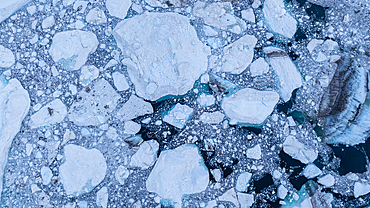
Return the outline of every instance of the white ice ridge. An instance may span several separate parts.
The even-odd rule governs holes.
[[[292,158],[300,161],[305,164],[311,163],[317,158],[318,154],[315,150],[309,148],[305,145],[300,142],[293,136],[288,136],[283,144],[283,148],[284,152],[291,156]]]
[[[11,79],[7,84],[3,77],[1,78],[0,87],[0,200],[1,198],[2,187],[3,179],[4,169],[7,162],[8,154],[9,149],[15,136],[20,130],[21,124],[24,118],[27,114],[29,110],[30,104],[30,100],[28,92],[21,86],[20,82],[16,79]]]
[[[51,102],[47,104],[43,107],[37,112],[31,116],[30,127],[32,128],[36,128],[44,126],[52,125],[60,122],[64,119],[67,114],[67,108],[60,99],[56,99]]]
[[[285,10],[284,5],[284,1],[282,0],[266,0],[264,3],[263,9],[263,13],[267,23],[273,32],[277,33],[284,36],[288,38],[292,38],[296,31],[297,27],[297,21]]]
[[[31,1],[32,0],[2,0],[0,4],[0,23],[6,19],[14,13],[19,9]]]
[[[106,174],[107,167],[106,160],[101,152],[95,148],[91,149],[87,149],[83,147],[72,144],[70,144],[64,147],[64,163],[62,163],[59,169],[59,176],[67,195],[72,196],[77,196],[89,192],[103,180]]]
[[[293,91],[301,86],[302,86],[302,78],[300,73],[288,55],[284,50],[274,47],[267,47],[263,49],[268,58],[268,60],[275,72],[279,79],[279,89],[280,95],[285,102],[289,101]]]
[[[0,68],[6,68],[10,67],[15,63],[15,59],[14,55],[10,49],[3,47],[5,46],[0,45]],[[1,11],[0,13],[1,15]]]
[[[95,52],[96,49],[99,43],[95,34],[91,32],[89,32],[78,30],[72,30],[70,31],[65,31],[57,33],[53,38],[51,46],[49,52],[53,60],[66,70],[77,70],[84,65],[87,60],[89,54]]]
[[[199,149],[194,144],[185,144],[174,149],[162,151],[155,165],[146,182],[146,187],[148,191],[157,193],[160,197],[173,203],[175,203],[175,207],[181,207],[181,200],[183,195],[198,193],[204,191],[208,185],[209,181],[209,173],[200,154]]]
[[[221,106],[223,110],[226,115],[230,120],[230,124],[260,125],[270,115],[273,110],[279,99],[279,95],[273,91],[263,91],[257,90],[250,88],[244,88],[229,96],[224,98],[222,102]]]
[[[146,13],[121,21],[112,32],[125,58],[122,63],[126,65],[129,76],[132,82],[135,86],[136,94],[145,99],[154,101],[168,95],[183,95],[192,88],[194,83],[207,69],[208,60],[207,57],[210,53],[210,49],[199,41],[194,27],[190,25],[188,18],[179,14],[173,13]]]

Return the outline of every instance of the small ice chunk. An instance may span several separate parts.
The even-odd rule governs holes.
[[[240,205],[234,188],[230,188],[232,189],[227,190],[224,194],[219,197],[218,198],[219,201],[225,201],[232,202],[236,207],[240,207]]]
[[[176,203],[181,206],[182,195],[198,193],[203,191],[207,188],[209,181],[209,173],[207,168],[204,163],[202,156],[200,154],[198,147],[193,144],[185,144],[183,145],[171,150],[165,150],[161,152],[155,165],[146,182],[147,191],[157,193],[162,198]]]
[[[313,39],[308,43],[307,48],[310,53],[312,53],[315,48],[320,45],[324,42],[323,40]]]
[[[85,201],[80,201],[77,203],[79,208],[88,208],[88,203]]]
[[[141,125],[135,122],[131,121],[126,121],[124,125],[124,133],[127,134],[135,134],[139,132],[141,128]]]
[[[84,65],[86,66],[82,66],[81,71],[80,78],[80,83],[84,86],[86,86],[90,84],[94,79],[98,78],[99,74],[99,69],[93,65]]]
[[[328,174],[323,176],[319,178],[318,179],[318,183],[319,183],[325,186],[325,187],[329,187],[333,186],[335,182],[335,178],[330,174]]]
[[[248,8],[250,9],[243,10],[241,11],[241,15],[243,19],[249,21],[253,23],[255,23],[255,16],[252,8]]]
[[[120,110],[118,110],[116,117],[122,121],[126,121],[129,120],[148,114],[152,114],[153,112],[153,108],[151,104],[138,97],[135,95],[131,95],[131,96],[128,101],[124,104]]]
[[[260,0],[254,0],[252,4],[252,8],[256,9],[257,8],[262,4]]]
[[[42,27],[43,29],[47,29],[51,27],[55,24],[55,21],[54,16],[50,16],[46,18],[45,18],[42,23]]]
[[[201,80],[200,80],[202,84],[204,84],[208,83],[210,79],[209,74],[204,74],[201,76]]]
[[[26,146],[26,152],[27,156],[30,156],[32,152],[33,148],[33,145],[29,143],[27,143]]]
[[[277,196],[281,199],[285,199],[285,198],[287,195],[288,191],[285,187],[285,186],[281,184],[281,185],[278,186],[277,192]]]
[[[3,47],[5,46],[0,45],[0,68],[8,68],[12,66],[15,62],[15,58],[14,55],[10,49]],[[0,16],[1,18],[1,14]]]
[[[294,159],[296,159],[300,161],[305,164],[311,163],[317,158],[318,154],[316,151],[307,147],[296,139],[294,136],[289,135],[283,144],[283,148],[284,152],[291,156]]]
[[[290,98],[293,91],[301,86],[302,86],[302,78],[300,73],[294,64],[291,60],[286,52],[281,49],[274,47],[267,47],[263,49],[266,54],[271,65],[279,79],[279,92],[284,101],[287,102]]]
[[[72,30],[68,31],[58,32],[53,38],[51,46],[49,52],[53,60],[66,70],[77,70],[84,65],[87,59],[89,54],[95,52],[99,43],[95,34],[91,32],[89,32],[78,30]]]
[[[115,87],[116,87],[118,91],[122,91],[130,89],[129,88],[129,86],[125,76],[122,74],[118,72],[114,72],[112,75]]]
[[[16,12],[16,11],[24,6],[32,0],[2,0],[0,6],[0,23]]]
[[[38,184],[31,184],[31,193],[34,193],[41,190],[37,185]]]
[[[96,8],[91,9],[87,15],[86,16],[86,20],[88,23],[97,25],[99,24],[103,24],[107,22],[107,19],[103,10],[98,7],[94,7]]]
[[[272,174],[275,179],[279,179],[282,175],[282,173],[280,171],[276,170],[274,170]]]
[[[214,104],[216,99],[215,98],[213,95],[210,95],[203,93],[199,95],[197,99],[198,104],[202,107],[206,107],[210,106]]]
[[[222,177],[221,172],[221,170],[219,169],[214,169],[210,171],[215,179],[216,182],[219,182],[221,179],[221,175]]]
[[[261,159],[261,149],[260,144],[255,145],[254,147],[247,150],[247,158],[256,159],[258,160]]]
[[[219,33],[212,28],[212,27],[205,25],[203,26],[203,30],[206,36],[217,36],[218,34]]]
[[[241,73],[249,66],[253,59],[254,53],[254,48],[257,42],[257,38],[255,36],[251,35],[245,35],[236,41],[227,46],[223,49],[222,65],[221,67],[223,72],[229,72],[233,74],[239,74]]]
[[[148,140],[150,141],[146,141],[141,144],[137,152],[132,156],[131,161],[129,165],[131,167],[138,167],[142,169],[146,169],[152,166],[157,158],[157,151],[158,153],[159,146],[158,142],[154,140]]]
[[[225,117],[223,113],[219,111],[215,111],[217,112],[210,112],[212,113],[206,112],[202,113],[199,119],[204,123],[213,124],[217,124],[221,123],[224,119],[224,117]]]
[[[370,193],[370,184],[358,182],[355,182],[354,189],[353,194],[354,192],[354,197],[357,198],[360,196],[366,195],[366,194]]]
[[[52,125],[61,122],[66,117],[67,113],[67,108],[64,104],[60,99],[56,99],[51,102],[47,104],[43,107],[37,112],[31,116],[31,120],[30,125],[31,128],[37,128],[39,127]]]
[[[316,177],[320,175],[322,172],[317,166],[312,163],[309,164],[305,167],[303,171],[303,175],[308,179],[311,179]]]
[[[297,21],[285,10],[284,1],[282,0],[266,0],[264,3],[263,9],[263,13],[266,20],[268,24],[270,29],[274,32],[284,36],[288,38],[292,38],[295,33],[297,29]]]
[[[190,118],[193,112],[193,109],[190,107],[186,105],[183,105],[178,103],[163,117],[163,121],[170,124],[171,125],[181,129],[184,128],[184,127],[186,123]]]
[[[118,18],[123,19],[127,16],[127,13],[132,4],[131,0],[107,0],[106,3],[106,7],[108,10],[110,15]]]
[[[248,208],[252,206],[254,202],[254,198],[253,194],[249,194],[237,192],[237,194],[238,200],[240,204],[240,208]]]
[[[31,15],[33,15],[36,11],[36,6],[34,5],[27,7],[27,12]]]
[[[253,62],[252,62],[250,66],[250,70],[252,77],[260,76],[264,74],[265,73],[267,73],[269,69],[269,65],[264,59],[264,58],[259,57],[261,58],[259,58]]]
[[[140,136],[142,135],[135,135],[135,136],[127,138],[124,139],[125,142],[132,146],[136,146],[140,145],[143,141],[142,137]]]
[[[107,187],[103,187],[97,192],[96,199],[96,203],[98,207],[107,208],[108,202],[108,191]]]
[[[236,183],[235,189],[239,192],[246,192],[249,185],[250,179],[251,181],[252,174],[248,172],[242,172],[238,177]]]
[[[43,166],[41,169],[41,175],[43,182],[41,182],[45,185],[48,185],[50,182],[53,175],[53,174],[49,167],[47,167]]]
[[[76,0],[61,0],[63,1],[63,5],[66,7],[74,3]]]
[[[250,88],[246,88],[236,92],[236,93],[224,98],[222,102],[221,106],[224,111],[226,115],[230,120],[230,124],[243,124],[260,125],[272,112],[279,99],[279,95],[275,92],[271,91],[261,91]]]
[[[60,180],[62,183],[67,195],[76,196],[89,192],[103,180],[106,174],[107,167],[106,160],[101,152],[95,148],[91,149],[87,149],[83,147],[72,144],[64,146],[64,152],[65,162],[60,165],[59,172]]]
[[[115,177],[118,182],[122,185],[124,185],[125,180],[129,177],[130,172],[127,168],[123,166],[119,166],[116,171],[115,173]]]

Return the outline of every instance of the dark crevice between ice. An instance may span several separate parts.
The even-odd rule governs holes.
[[[279,154],[279,156],[281,160],[280,164],[281,168],[285,168],[286,169],[286,173],[290,174],[289,179],[290,183],[298,190],[300,190],[301,186],[307,182],[307,180],[304,176],[300,175],[300,174],[305,166],[306,165],[302,163],[298,160],[294,159],[288,155],[283,151],[282,150]]]
[[[276,196],[277,186],[274,184],[272,176],[269,174],[265,174],[261,179],[257,180],[251,182],[251,186],[249,187],[249,191],[253,191],[257,192],[255,202],[252,207],[280,207],[278,198]]]
[[[296,95],[298,90],[298,88],[296,89],[292,92],[292,96],[291,96],[290,100],[284,103],[278,104],[276,108],[278,112],[282,112],[286,114],[290,113],[290,111],[296,102],[295,99],[296,99]]]
[[[350,172],[355,173],[363,173],[366,171],[366,167],[367,163],[365,154],[361,149],[359,146],[350,146],[346,147],[345,145],[339,145],[335,146],[329,145],[333,150],[336,157],[340,158],[340,166],[338,170],[339,175],[345,175]]]

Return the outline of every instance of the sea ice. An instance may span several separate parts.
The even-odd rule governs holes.
[[[297,21],[285,10],[284,5],[284,1],[282,0],[265,0],[263,8],[263,12],[265,19],[272,31],[288,38],[292,38],[296,31],[297,27]]]
[[[254,48],[257,42],[257,38],[255,36],[249,35],[245,35],[236,41],[225,47],[224,47],[223,51],[224,55],[223,54],[221,65],[222,63],[221,69],[225,72],[229,72],[233,74],[239,74],[243,72],[249,65],[252,62],[254,54]]]
[[[85,65],[81,67],[81,71],[79,79],[79,81],[82,86],[86,86],[88,85],[99,76],[99,69],[93,65]]]
[[[232,188],[228,190],[219,197],[218,198],[219,201],[225,201],[232,202],[236,207],[240,207],[240,205],[234,188]]]
[[[163,117],[163,121],[170,124],[171,125],[181,129],[184,128],[184,127],[186,123],[190,118],[193,112],[193,109],[190,107],[186,105],[183,105],[178,103]]]
[[[121,62],[126,65],[129,76],[135,87],[136,94],[142,98],[154,101],[168,95],[182,95],[192,88],[194,83],[207,69],[208,60],[207,57],[210,53],[210,49],[199,41],[194,27],[190,25],[188,18],[179,14],[173,13],[146,13],[124,20],[117,25],[113,32],[115,39],[125,58]]]
[[[267,73],[269,69],[269,65],[264,59],[264,58],[259,57],[261,58],[259,58],[253,62],[252,62],[250,66],[250,70],[252,77],[260,76],[264,74],[265,73]]]
[[[96,199],[96,203],[98,207],[107,208],[108,202],[108,191],[107,187],[103,187],[97,192]]]
[[[206,112],[202,113],[198,119],[204,123],[213,124],[217,124],[221,123],[224,119],[224,117],[225,117],[223,113],[219,111],[215,111],[217,112],[210,112],[212,113]]]
[[[91,9],[87,15],[86,16],[86,20],[88,23],[97,25],[98,24],[103,24],[107,22],[107,19],[103,10],[98,7],[94,7],[96,8]]]
[[[208,94],[203,93],[199,95],[197,99],[198,104],[202,107],[205,107],[210,106],[214,104],[216,99],[215,99],[213,95],[210,95]]]
[[[255,17],[254,12],[252,8],[248,8],[250,9],[242,10],[241,13],[242,19],[246,20],[250,22],[255,23]]]
[[[150,5],[150,6],[155,7],[160,7],[164,8],[173,7],[184,7],[188,5],[187,2],[187,0],[146,0],[144,1]]]
[[[236,93],[226,97],[223,100],[221,106],[226,115],[230,120],[230,124],[234,125],[235,124],[255,125],[259,125],[263,123],[266,118],[270,115],[273,110],[279,99],[279,95],[275,92],[271,91],[263,91],[257,90],[250,88],[245,88],[236,92]]]
[[[108,10],[110,15],[118,18],[123,19],[125,18],[129,9],[130,8],[132,3],[131,0],[107,0],[106,3],[106,7]]]
[[[124,184],[125,180],[129,177],[130,171],[124,166],[119,166],[116,171],[115,173],[115,177],[118,182],[122,185]]]
[[[300,73],[297,69],[294,64],[290,59],[287,53],[281,49],[274,47],[267,47],[263,49],[267,56],[268,60],[275,72],[279,79],[280,95],[286,103],[289,100],[293,91],[301,86],[302,86],[302,78]]]
[[[6,19],[14,13],[19,9],[31,1],[32,0],[2,0],[0,6],[0,23]]]
[[[155,165],[146,182],[146,187],[149,192],[155,192],[162,198],[176,203],[174,207],[181,207],[181,200],[183,195],[198,193],[204,191],[208,185],[209,181],[209,173],[200,154],[199,149],[193,144],[185,144],[174,149],[162,151]]]
[[[114,72],[112,75],[115,87],[116,87],[118,91],[122,91],[130,89],[129,88],[129,86],[127,81],[124,75],[118,72]]]
[[[238,177],[236,182],[235,189],[239,192],[246,192],[249,185],[250,179],[251,181],[252,174],[248,172],[242,172]]]
[[[155,161],[157,158],[157,154],[159,147],[159,145],[157,141],[153,140],[148,140],[150,141],[146,141],[141,144],[137,152],[131,157],[131,161],[129,165],[131,167],[138,167],[142,169],[146,169],[153,165]]]
[[[41,169],[41,175],[43,182],[41,182],[45,185],[48,185],[50,182],[53,175],[53,174],[49,167],[43,166]]]
[[[121,109],[117,111],[116,117],[121,120],[124,121],[130,120],[147,114],[152,114],[153,112],[153,108],[151,104],[138,97],[135,95],[131,95],[131,96],[127,102],[123,105]]]
[[[116,108],[117,102],[120,96],[113,88],[105,79],[100,79],[96,81],[91,89],[87,87],[85,90],[79,92],[78,95],[79,99],[72,104],[69,110],[68,115],[69,120],[75,124],[79,126],[87,126],[91,125],[96,126],[105,123],[111,115],[109,114]]]
[[[353,191],[355,199],[356,198],[359,198],[357,197],[365,195],[369,193],[370,193],[370,184],[358,182],[355,182],[354,187],[354,191]]]
[[[77,70],[84,65],[87,59],[89,54],[95,52],[96,49],[99,43],[95,34],[91,32],[89,32],[78,30],[72,30],[70,31],[65,31],[57,33],[53,38],[50,48],[49,52],[53,60],[66,70]]]
[[[285,187],[285,186],[281,184],[281,185],[278,186],[277,192],[277,196],[281,199],[285,199],[285,198],[287,195],[288,191]]]
[[[14,55],[10,49],[3,47],[5,46],[0,45],[0,68],[8,68],[12,66],[15,62],[15,58]],[[1,11],[0,13],[1,15]]]
[[[47,29],[51,27],[55,24],[55,21],[54,16],[50,16],[46,18],[45,18],[42,23],[42,27],[43,29]]]
[[[141,125],[135,122],[131,121],[126,121],[124,125],[124,133],[127,134],[135,134],[139,132],[141,128]]]
[[[95,148],[91,149],[87,149],[83,147],[72,144],[64,146],[64,163],[62,163],[59,169],[59,176],[67,195],[72,196],[77,196],[89,192],[103,180],[106,174],[107,167],[106,160],[101,152]]]
[[[283,144],[283,148],[284,152],[291,156],[294,159],[296,159],[300,161],[305,164],[311,163],[317,158],[318,154],[316,151],[307,147],[296,139],[295,137],[290,135],[291,136],[288,136]]]
[[[240,204],[240,208],[248,208],[252,206],[254,202],[254,198],[253,194],[249,194],[237,192],[237,194],[238,200]]]
[[[311,179],[316,177],[320,175],[321,175],[322,171],[315,165],[311,163],[309,164],[305,167],[303,171],[303,175],[308,179]]]
[[[258,160],[261,159],[261,149],[260,144],[258,144],[253,147],[247,150],[247,158],[256,159]]]
[[[308,43],[307,47],[313,59],[318,62],[322,62],[326,60],[331,58],[331,56],[336,49],[338,49],[338,44],[334,41],[329,39],[324,41],[323,40],[313,39]]]
[[[67,113],[67,108],[64,104],[60,99],[56,99],[51,102],[47,104],[43,107],[37,112],[31,116],[30,127],[33,128],[37,128],[39,127],[52,125],[61,122],[66,117]]]
[[[323,176],[319,178],[318,179],[318,183],[319,183],[325,186],[325,187],[329,187],[333,186],[335,182],[335,178],[330,174],[328,174]]]

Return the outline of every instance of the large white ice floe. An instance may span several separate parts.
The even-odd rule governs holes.
[[[153,108],[151,104],[138,97],[135,95],[131,95],[131,96],[127,102],[123,105],[121,109],[117,111],[116,117],[121,120],[124,121],[130,120],[135,118],[141,116],[148,114],[152,114],[153,112]]]
[[[32,0],[2,0],[0,6],[0,23],[6,19],[19,9],[31,1]]]
[[[12,66],[15,62],[15,58],[13,53],[10,49],[3,47],[5,46],[0,45],[0,68],[7,68]]]
[[[270,29],[274,32],[284,36],[288,38],[292,38],[295,33],[297,29],[297,21],[285,10],[284,1],[282,0],[266,0],[264,3],[263,9],[263,13],[266,21]]]
[[[65,191],[67,195],[72,196],[77,196],[89,192],[103,180],[106,174],[107,167],[106,160],[103,155],[99,150],[95,149],[87,149],[83,147],[72,144],[64,146],[64,161],[59,168],[59,172],[60,180],[63,185]]]
[[[135,86],[136,94],[145,99],[154,101],[168,95],[183,95],[192,88],[194,83],[207,69],[208,60],[207,57],[210,53],[210,49],[199,41],[194,27],[190,25],[188,18],[179,14],[173,13],[147,13],[124,20],[117,25],[113,32],[115,39],[125,58],[121,62],[126,65],[130,79]]]
[[[115,91],[111,85],[104,79],[100,79],[95,82],[92,88],[87,88],[77,94],[78,98],[71,106],[68,113],[68,117],[70,121],[79,126],[85,126],[92,125],[96,126],[105,123],[111,115],[110,114],[116,107],[118,99],[120,98],[119,94]]]
[[[12,79],[7,83],[3,77],[0,83],[0,199],[2,190],[3,178],[4,171],[8,156],[9,149],[15,136],[20,130],[21,124],[24,118],[27,114],[29,110],[30,104],[30,100],[28,92],[25,90],[17,79]]]
[[[57,33],[53,38],[51,46],[49,52],[53,60],[60,65],[63,69],[68,70],[77,70],[84,65],[87,60],[89,54],[94,53],[99,43],[95,34],[91,32],[82,31],[80,30],[72,30],[70,31],[65,31]]]
[[[148,168],[153,165],[155,161],[157,158],[157,154],[159,147],[159,145],[157,141],[153,140],[148,140],[150,141],[146,141],[141,144],[137,152],[131,157],[131,161],[129,165],[131,167],[138,167],[142,169],[144,169]]]
[[[52,125],[60,122],[64,119],[67,114],[67,108],[64,104],[60,99],[55,99],[43,107],[37,112],[31,116],[30,127],[32,128],[36,128],[44,126]]]
[[[235,16],[232,6],[231,2],[223,2],[207,3],[200,1],[194,2],[193,14],[194,16],[203,18],[205,23],[206,24],[223,30],[227,30],[238,34],[242,33],[246,28],[246,23],[241,19]]]
[[[286,103],[290,98],[293,91],[301,86],[302,86],[302,78],[300,73],[288,55],[284,50],[274,47],[267,47],[263,49],[268,58],[268,60],[279,79],[279,91],[280,95]]]
[[[244,88],[229,96],[224,98],[222,102],[221,106],[224,112],[229,119],[230,124],[253,125],[261,125],[264,121],[272,112],[279,99],[279,95],[273,91],[263,91],[257,90],[250,88]]]
[[[294,159],[298,160],[305,164],[311,163],[316,159],[318,155],[317,151],[314,150],[309,148],[305,145],[300,142],[293,136],[288,136],[283,144],[283,151],[289,155]]]
[[[222,58],[222,65],[221,69],[225,72],[229,72],[233,74],[239,74],[243,72],[249,65],[252,62],[254,54],[254,48],[257,42],[257,38],[255,36],[251,35],[245,35],[236,41],[225,47],[224,46],[223,52],[224,54]]]
[[[110,15],[118,18],[123,19],[126,17],[128,11],[131,6],[132,3],[131,0],[107,0],[106,3],[106,7],[108,10]]]
[[[171,125],[181,129],[184,128],[184,127],[186,123],[190,118],[193,112],[193,109],[190,107],[186,105],[183,105],[178,103],[163,117],[163,121],[170,124]]]
[[[209,173],[200,154],[199,150],[194,144],[185,144],[174,149],[162,151],[155,165],[146,182],[146,187],[149,192],[155,192],[164,200],[175,203],[175,207],[181,207],[181,200],[183,195],[198,193],[204,191],[208,185],[209,181]]]

